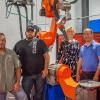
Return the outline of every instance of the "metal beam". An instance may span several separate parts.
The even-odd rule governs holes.
[[[87,16],[89,16],[89,0],[82,0],[82,17]],[[89,18],[85,18],[83,19],[82,20],[82,32],[87,26],[87,24],[89,20]]]

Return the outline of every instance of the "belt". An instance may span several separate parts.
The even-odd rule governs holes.
[[[96,71],[92,71],[86,72],[88,71],[84,72],[84,71],[81,73],[86,74],[94,74],[95,72]]]

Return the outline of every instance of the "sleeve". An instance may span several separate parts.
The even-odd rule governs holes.
[[[23,54],[23,48],[21,42],[17,42],[14,47],[13,49],[20,59],[20,56],[24,55]]]
[[[44,41],[42,40],[40,40],[41,44],[40,42],[42,53],[43,54],[47,52],[48,52],[48,48]]]
[[[18,68],[19,67],[20,69],[21,65],[20,61],[16,53],[14,52],[13,51],[13,56],[14,64],[15,68]]]
[[[82,58],[82,47],[79,52],[79,58]]]
[[[77,42],[77,46],[76,57],[77,61],[79,58],[80,46],[78,40]]]
[[[24,44],[23,42],[25,41],[22,40],[20,41],[18,41],[15,45],[13,49],[15,51],[18,56],[19,56],[21,51],[19,50],[22,48]]]
[[[63,52],[63,42],[61,42],[60,47],[57,54],[57,60],[59,61],[61,59]]]
[[[97,56],[100,56],[100,45],[99,43],[96,50],[97,52]]]
[[[18,52],[17,47],[18,43],[16,43],[13,49],[16,53],[18,56]]]

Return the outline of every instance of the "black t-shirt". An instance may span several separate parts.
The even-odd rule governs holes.
[[[14,50],[17,54],[18,55],[19,55],[20,49],[24,46],[28,45],[32,40],[31,41],[24,39],[19,41],[15,44],[14,49]]]
[[[16,44],[18,45],[15,46],[15,50],[18,55],[19,55],[21,63],[22,63],[22,74],[23,76],[27,76],[34,75],[42,73],[41,72],[44,68],[44,64],[45,62],[43,54],[48,51],[48,49],[45,43],[43,43],[45,42],[39,39],[35,38],[31,41],[24,40]],[[19,48],[18,46],[19,44]]]

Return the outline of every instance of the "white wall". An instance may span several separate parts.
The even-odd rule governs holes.
[[[13,47],[17,40],[18,41],[20,38],[19,22],[18,15],[15,15],[11,14],[7,20],[6,15],[6,11],[5,4],[4,0],[0,0],[0,32],[4,32],[6,34],[7,40],[7,47],[12,48],[13,48]],[[13,13],[17,13],[16,8],[14,7],[12,7],[13,10],[12,11]],[[24,28],[25,26],[25,20],[22,20],[23,26]]]
[[[70,20],[67,22],[66,23],[66,27],[71,26],[75,28],[73,29],[75,29],[77,33],[81,33],[82,29],[82,25],[81,21],[83,21],[81,19],[77,20],[78,17],[79,19],[82,15],[82,14],[81,10],[82,12],[81,3],[83,1],[79,0],[76,2],[76,3],[71,5],[71,12],[70,10],[71,14],[72,20]],[[74,0],[71,0],[72,1]],[[70,1],[70,0],[69,0],[69,1]]]
[[[99,19],[100,19],[100,0],[89,0],[89,13],[90,17],[92,15],[97,15],[99,16],[94,16],[89,18],[90,20]]]
[[[81,9],[82,11],[81,4],[81,0],[78,0],[75,4],[71,4],[71,11],[70,9],[71,16],[71,20],[66,21],[65,27],[68,28],[66,27],[72,26],[76,31],[76,32],[80,33],[82,29],[82,27],[81,23],[82,25],[81,20],[77,20],[76,18],[80,18],[82,16]],[[59,31],[58,32],[59,34],[63,34]],[[74,0],[68,0],[69,2]]]

